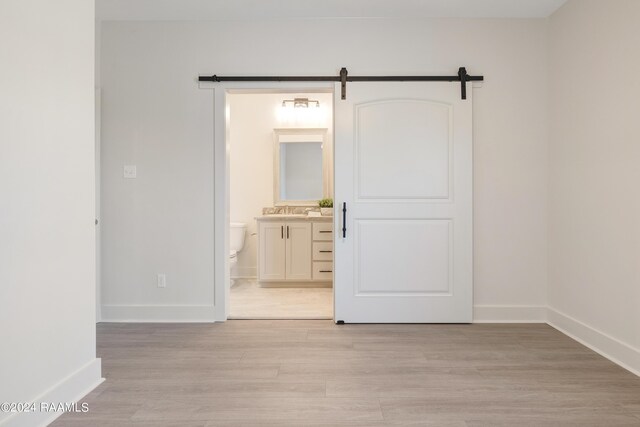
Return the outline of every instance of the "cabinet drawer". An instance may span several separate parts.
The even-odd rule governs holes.
[[[318,261],[329,261],[333,260],[333,242],[313,242],[313,260]]]
[[[313,240],[325,241],[329,241],[333,240],[333,222],[313,222]]]
[[[333,262],[329,261],[321,261],[317,262],[313,262],[313,280],[320,280],[333,281]]]

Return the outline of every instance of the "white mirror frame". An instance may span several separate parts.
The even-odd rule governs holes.
[[[328,167],[330,164],[330,152],[327,146],[327,128],[276,128],[274,131],[274,192],[274,206],[317,206],[317,200],[282,200],[280,196],[280,147],[282,135],[294,135],[317,136],[322,140],[322,160],[323,182],[323,198],[330,198],[330,172]],[[296,143],[292,141],[286,141],[283,143]]]

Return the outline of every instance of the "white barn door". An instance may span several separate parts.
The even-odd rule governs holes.
[[[335,291],[335,320],[350,323],[470,323],[472,319],[472,92],[468,91],[466,100],[461,99],[460,84],[444,82],[355,82],[347,84],[347,100],[341,100],[339,83],[335,89]],[[345,202],[347,207],[344,224],[342,208]]]

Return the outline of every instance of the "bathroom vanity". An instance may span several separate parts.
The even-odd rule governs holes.
[[[333,280],[333,216],[308,216],[307,211],[318,209],[318,200],[332,196],[331,176],[330,145],[326,128],[279,128],[274,130],[274,207],[263,208],[263,215],[256,218],[258,234],[257,255],[257,272],[259,284],[264,287],[331,287]],[[283,213],[274,213],[275,209]]]
[[[307,286],[318,286],[327,287],[331,286],[333,279],[333,217],[312,217],[305,215],[264,215],[256,218],[258,225],[258,280],[261,286],[288,286],[292,287]]]

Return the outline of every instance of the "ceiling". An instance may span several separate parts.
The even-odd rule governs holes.
[[[482,18],[539,18],[548,17],[567,0],[96,0],[96,15],[99,20],[243,20],[309,18],[376,18],[383,17],[398,18],[411,17],[416,18],[441,17]]]

